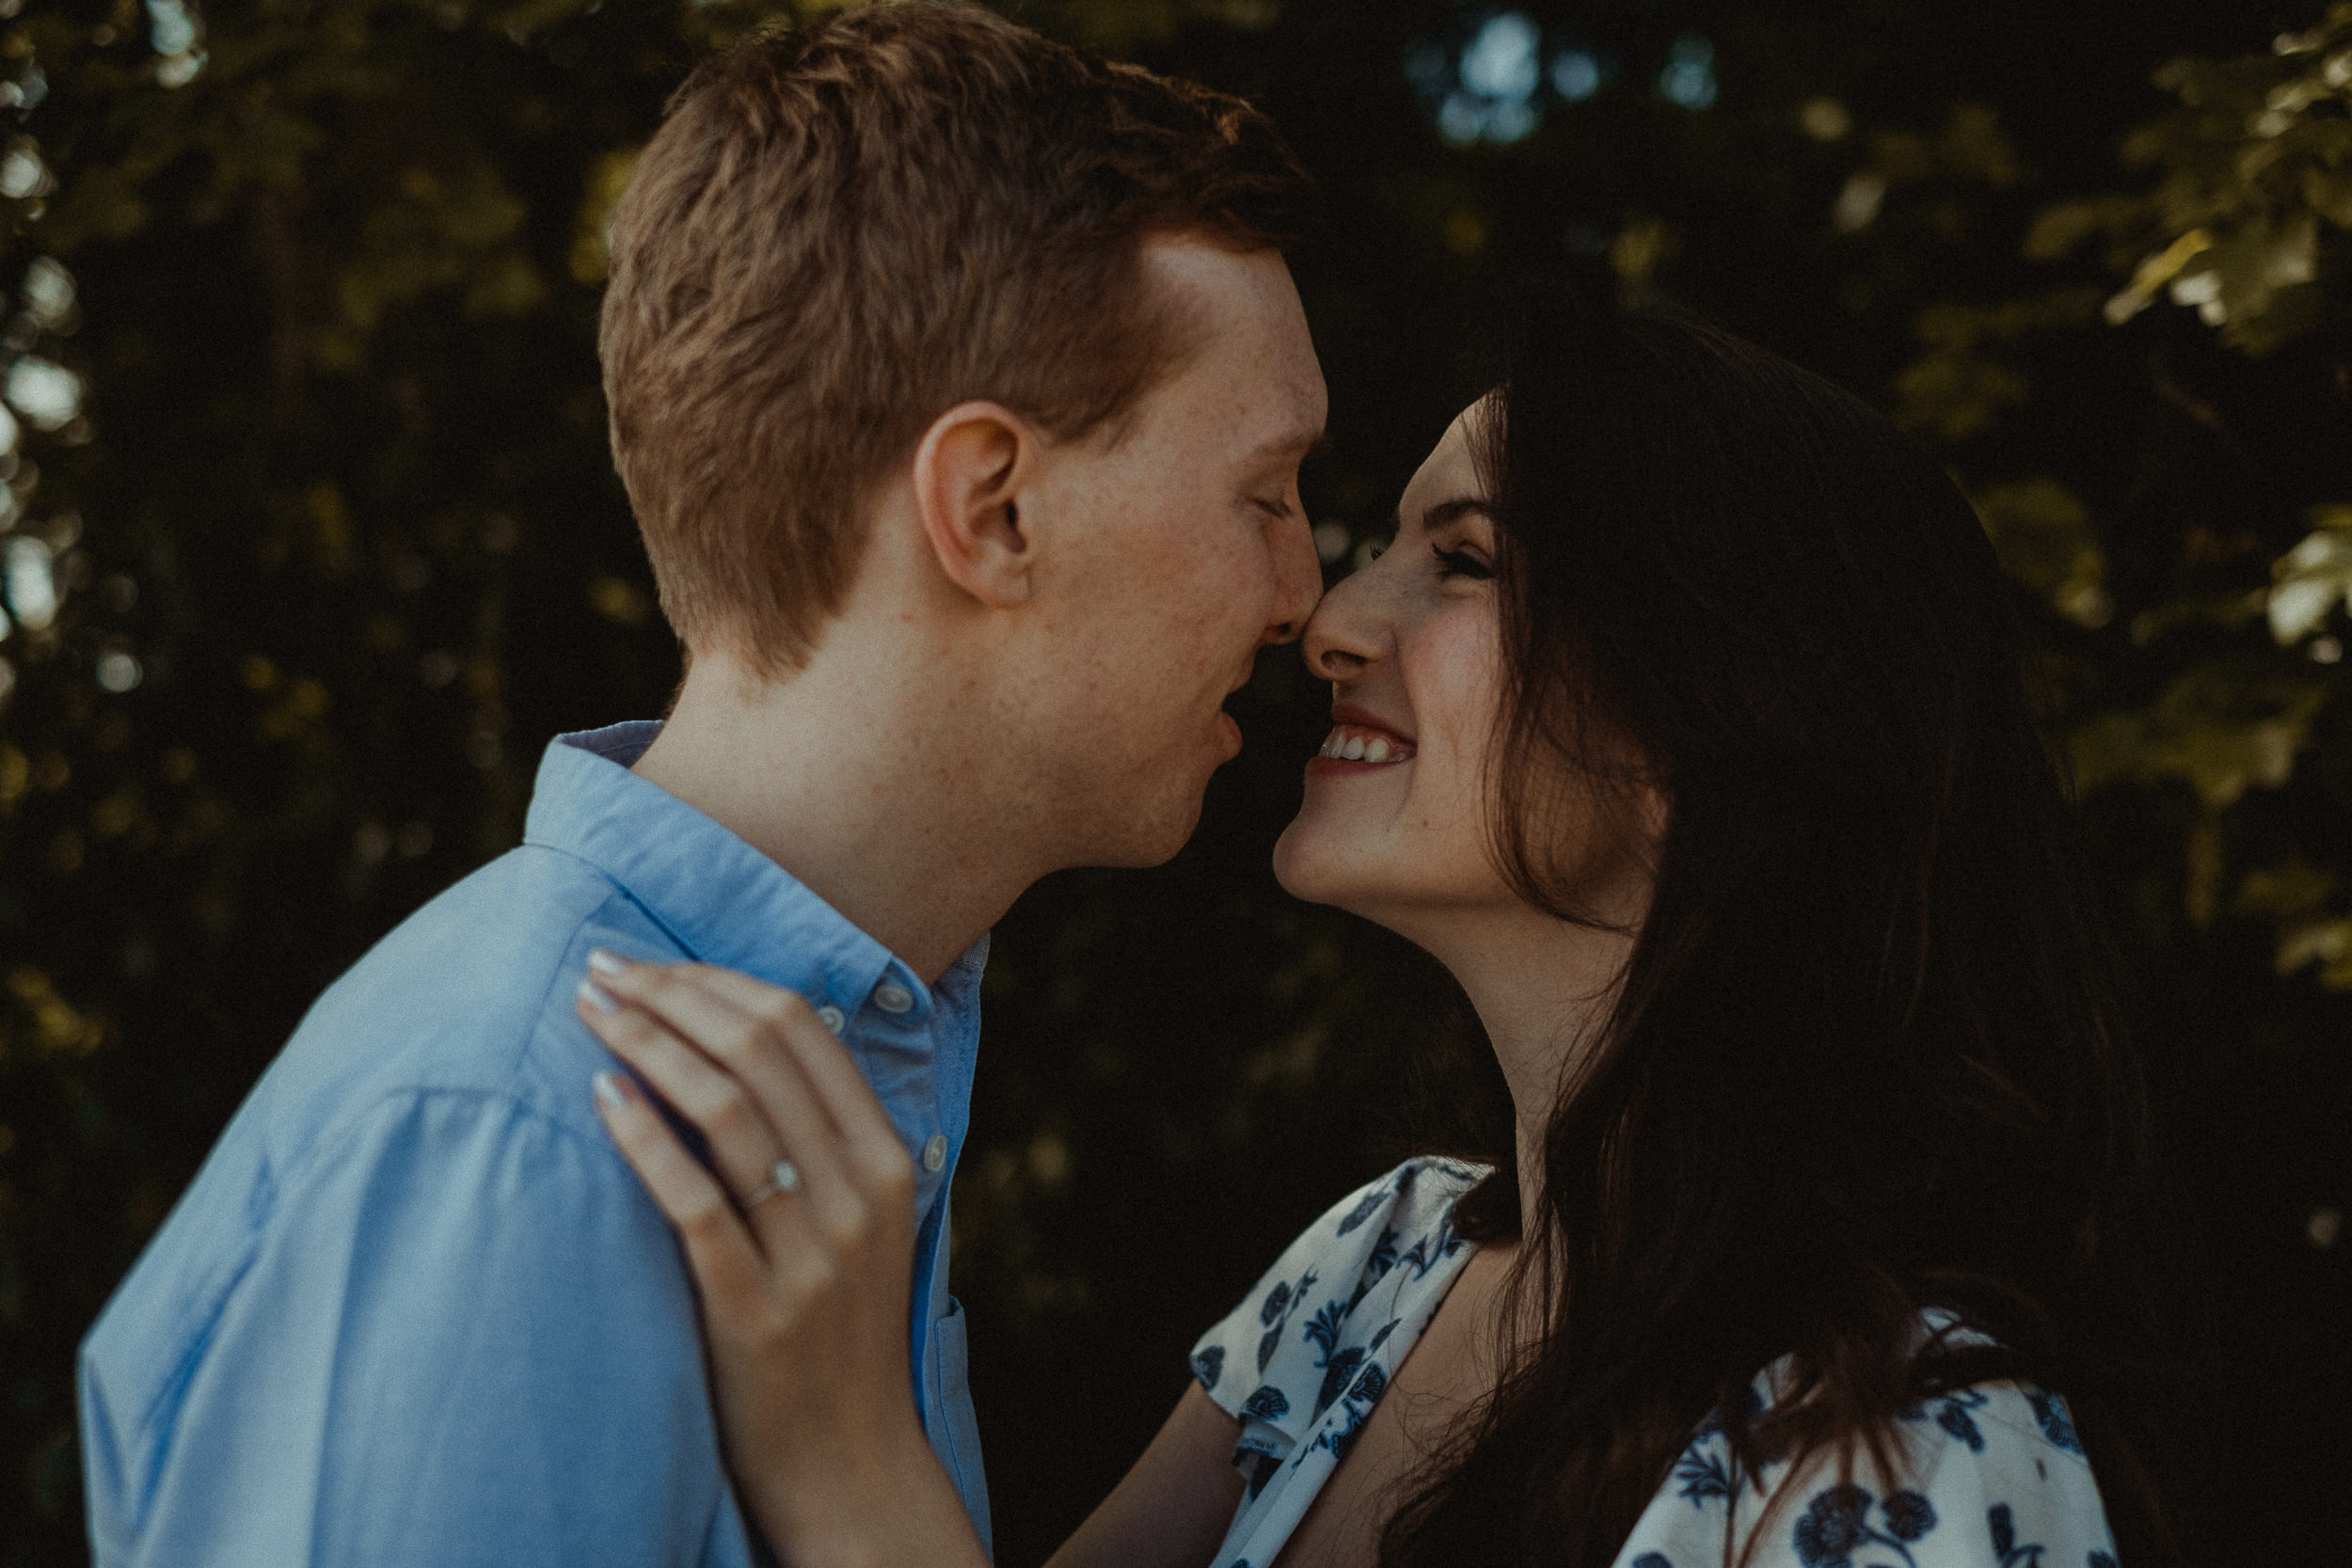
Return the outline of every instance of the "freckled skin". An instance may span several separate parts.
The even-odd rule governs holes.
[[[1295,291],[1283,261],[1273,252],[1239,256],[1199,242],[1158,242],[1147,261],[1206,329],[1184,369],[1148,397],[1121,436],[1053,467],[1047,511],[1081,522],[1042,557],[1039,596],[1057,610],[1038,629],[1053,646],[1015,694],[1031,754],[1063,759],[1061,771],[1039,782],[1037,803],[1095,864],[1150,865],[1168,860],[1192,832],[1209,774],[1235,752],[1237,738],[1221,703],[1248,676],[1260,645],[1296,635],[1320,586],[1320,569],[1296,492],[1297,462],[1323,426],[1327,394]]]
[[[1297,499],[1296,469],[1324,429],[1326,392],[1296,292],[1279,253],[1235,253],[1182,234],[1147,240],[1140,258],[1148,285],[1187,326],[1184,356],[1141,391],[1116,428],[1059,441],[1004,406],[977,399],[940,412],[923,439],[876,488],[856,580],[804,666],[781,680],[753,667],[724,637],[698,647],[667,724],[636,770],[758,847],[928,977],[942,970],[1040,877],[1074,865],[1154,865],[1175,854],[1194,828],[1208,778],[1240,743],[1222,702],[1248,679],[1260,647],[1296,639],[1321,590],[1321,568]]]

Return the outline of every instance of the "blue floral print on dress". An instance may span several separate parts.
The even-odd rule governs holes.
[[[1343,1459],[1360,1433],[1369,1417],[1371,1409],[1387,1387],[1387,1373],[1377,1361],[1365,1365],[1344,1395],[1345,1416],[1341,1425],[1325,1433],[1314,1447],[1329,1449],[1337,1460]]]
[[[1717,1452],[1708,1434],[1693,1439],[1677,1461],[1671,1479],[1679,1488],[1677,1495],[1696,1507],[1716,1499],[1729,1499],[1736,1490],[1726,1444],[1724,1452]]]
[[[1362,1348],[1351,1347],[1333,1353],[1327,1365],[1325,1377],[1319,1389],[1313,1414],[1318,1417],[1348,1384],[1364,1359],[1366,1353]]]
[[[1259,1343],[1257,1354],[1258,1370],[1263,1376],[1280,1345],[1281,1338],[1291,1317],[1304,1301],[1317,1279],[1317,1274],[1310,1268],[1295,1284],[1279,1283],[1268,1293],[1260,1309],[1260,1321],[1268,1325]]]
[[[1872,1559],[1890,1553],[1909,1568],[1917,1568],[1911,1545],[1935,1528],[1936,1514],[1928,1498],[1915,1491],[1897,1491],[1881,1503],[1869,1491],[1854,1484],[1839,1484],[1816,1495],[1794,1527],[1791,1542],[1803,1568],[1856,1568],[1854,1558],[1858,1553]],[[1879,1523],[1871,1523],[1874,1510]]]
[[[1990,1537],[2000,1568],[2042,1568],[2042,1544],[2025,1544],[2019,1541],[2011,1508],[2006,1502],[1990,1507],[1987,1517]]]
[[[1288,1400],[1280,1389],[1270,1385],[1263,1385],[1257,1389],[1245,1401],[1242,1408],[1245,1414],[1263,1420],[1274,1421],[1286,1415],[1290,1407]]]
[[[1971,1414],[1987,1403],[1988,1396],[1980,1389],[1967,1388],[1942,1395],[1932,1402],[1932,1418],[1936,1425],[1967,1446],[1972,1452],[1981,1454],[1985,1448],[1985,1438]],[[1925,1406],[1914,1406],[1900,1413],[1906,1420],[1918,1421],[1930,1418]]]
[[[2042,1433],[2052,1445],[2071,1453],[2081,1455],[2084,1451],[2063,1401],[2056,1395],[2035,1387],[2024,1390]]]
[[[1723,1419],[1701,1419],[1619,1552],[1613,1568],[1702,1568],[1728,1561],[1767,1568],[2119,1568],[2093,1478],[2062,1399],[2015,1383],[1991,1383],[1945,1392],[1901,1413],[1900,1476],[1791,1476],[1785,1458],[1759,1453],[1749,1466],[1735,1464]],[[1194,1346],[1194,1373],[1214,1402],[1242,1423],[1233,1458],[1245,1493],[1216,1560],[1218,1568],[1274,1562],[1326,1482],[1359,1442],[1378,1402],[1474,1251],[1453,1226],[1454,1202],[1486,1173],[1448,1161],[1412,1161],[1341,1200],[1295,1243],[1230,1316]],[[1921,1313],[1920,1343],[1992,1342],[1947,1312]],[[1762,1370],[1742,1398],[1752,1422],[1789,1386],[1781,1363]],[[1242,1375],[1263,1342],[1271,1347],[1254,1383]]]
[[[1399,1230],[1393,1225],[1385,1227],[1366,1261],[1356,1287],[1345,1307],[1345,1313],[1351,1315],[1360,1303],[1395,1265],[1398,1259]]]
[[[1387,1205],[1392,1195],[1385,1186],[1366,1195],[1337,1225],[1335,1234],[1344,1237]]]

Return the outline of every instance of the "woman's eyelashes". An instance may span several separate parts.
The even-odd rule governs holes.
[[[1438,566],[1438,575],[1442,579],[1458,578],[1473,580],[1488,580],[1494,576],[1490,565],[1474,554],[1460,548],[1449,549],[1432,545],[1432,550]]]

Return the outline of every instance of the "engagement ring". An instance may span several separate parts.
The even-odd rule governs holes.
[[[795,1165],[787,1160],[778,1160],[771,1168],[770,1180],[740,1201],[740,1208],[747,1212],[771,1197],[797,1190],[802,1179]]]

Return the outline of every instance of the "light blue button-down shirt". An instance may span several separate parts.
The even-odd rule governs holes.
[[[248,1099],[83,1344],[81,1410],[90,1528],[97,1564],[185,1568],[743,1565],[762,1560],[723,1468],[688,1271],[669,1227],[592,1112],[590,1076],[613,1061],[575,1015],[573,998],[590,948],[736,967],[841,1011],[845,1038],[917,1159],[920,1222],[910,1344],[914,1393],[929,1434],[986,1542],[988,1512],[964,1367],[963,1318],[945,1288],[948,1185],[965,1135],[985,941],[930,986],[771,861],[713,820],[628,770],[659,728],[641,722],[559,739],[542,764],[524,846],[470,876],[406,921],[324,995]],[[938,1137],[946,1154],[935,1170],[920,1155]]]

